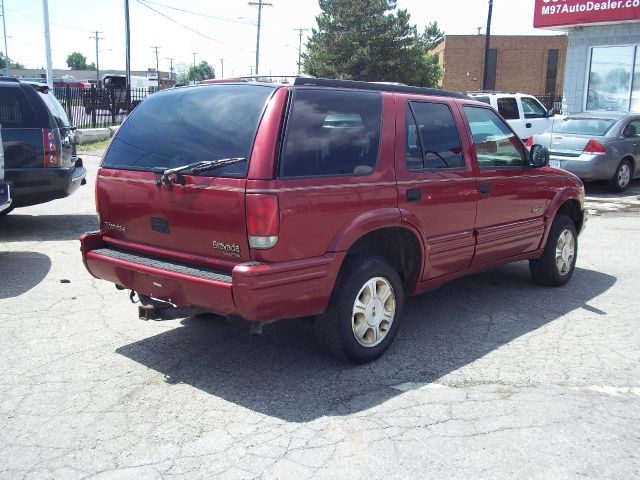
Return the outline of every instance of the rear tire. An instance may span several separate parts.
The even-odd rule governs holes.
[[[552,224],[549,234],[542,256],[537,259],[529,260],[530,271],[534,280],[538,283],[545,286],[554,287],[562,286],[568,282],[572,275],[575,267],[578,250],[578,239],[576,227],[571,219],[564,215],[557,215]]]
[[[623,159],[618,166],[614,175],[609,183],[610,189],[614,191],[620,193],[625,191],[629,186],[631,182],[633,175],[633,165],[629,159]]]
[[[1,212],[0,211],[0,216],[8,215],[11,211],[13,211],[15,207],[13,206],[11,206],[9,207]]]
[[[385,261],[378,257],[348,257],[337,279],[331,299],[325,312],[317,317],[314,322],[315,333],[320,344],[334,356],[358,364],[369,362],[381,356],[391,344],[398,330],[402,313],[404,297],[403,286],[398,273]]]

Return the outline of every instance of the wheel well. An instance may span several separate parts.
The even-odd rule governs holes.
[[[633,178],[634,175],[636,170],[636,166],[634,158],[631,156],[627,156],[622,159],[623,160],[629,160],[629,163],[630,161],[632,171],[631,172],[631,177]]]
[[[406,292],[410,293],[417,283],[422,257],[418,240],[412,232],[404,228],[395,227],[380,229],[366,234],[353,244],[348,252],[349,256],[361,255],[376,256],[383,258],[400,274]]]
[[[578,200],[572,199],[564,202],[557,211],[555,215],[563,215],[567,216],[572,219],[575,225],[577,231],[580,232],[581,230],[584,218],[583,217],[584,213],[580,208],[580,204]]]

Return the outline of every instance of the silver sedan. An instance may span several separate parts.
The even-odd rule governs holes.
[[[550,154],[550,166],[570,171],[585,181],[607,180],[612,190],[621,192],[627,189],[632,179],[640,176],[640,168],[637,168],[640,161],[640,114],[608,112],[586,112],[569,116],[555,122],[551,129],[534,137],[532,142],[547,147]]]

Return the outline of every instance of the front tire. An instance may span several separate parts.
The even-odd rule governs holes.
[[[623,159],[618,166],[615,173],[613,177],[609,183],[611,189],[615,192],[624,192],[630,185],[633,174],[633,167],[629,159]]]
[[[398,330],[402,313],[404,298],[402,282],[397,272],[385,261],[378,257],[351,257],[346,260],[337,279],[333,294],[326,311],[315,319],[314,326],[319,343],[334,356],[359,364],[371,361],[381,356],[391,344]]]
[[[576,228],[572,220],[568,217],[564,215],[557,215],[552,224],[549,234],[542,256],[538,259],[534,259],[529,261],[530,270],[533,278],[536,282],[544,286],[555,287],[561,286],[567,283],[571,277],[575,268],[578,250],[578,237]]]

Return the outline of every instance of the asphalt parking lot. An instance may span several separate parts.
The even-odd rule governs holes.
[[[572,281],[562,289],[547,289],[532,283],[524,261],[459,280],[408,301],[401,331],[387,355],[371,364],[354,368],[327,357],[317,349],[310,323],[304,320],[283,321],[266,327],[262,336],[249,336],[247,325],[212,316],[142,322],[126,293],[88,275],[81,262],[78,234],[97,228],[92,188],[98,157],[84,156],[90,183],[70,198],[15,211],[0,221],[0,479],[165,478],[274,478],[289,479],[328,478],[539,479],[600,478],[631,479],[640,477],[640,322],[636,298],[640,275],[640,181],[621,197],[609,193],[600,185],[588,186],[591,218],[581,242],[577,267]]]

